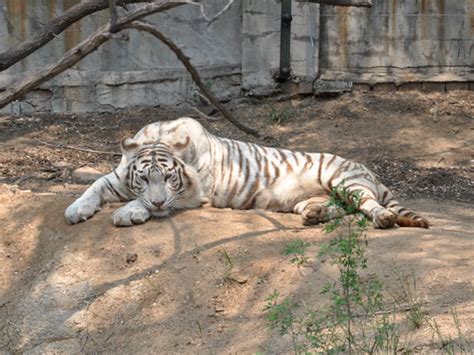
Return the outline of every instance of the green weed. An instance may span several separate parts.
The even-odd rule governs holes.
[[[282,254],[287,256],[291,255],[295,256],[289,261],[299,266],[300,266],[307,262],[308,258],[305,254],[305,253],[307,249],[310,245],[310,243],[301,240],[297,240],[295,241],[289,242],[282,251]]]
[[[269,109],[268,113],[268,117],[274,124],[279,125],[283,125],[289,120],[290,116],[290,112],[287,108],[279,109],[273,106],[270,106]]]

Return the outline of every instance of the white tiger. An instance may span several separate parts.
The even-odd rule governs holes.
[[[363,165],[331,154],[295,152],[289,150],[265,147],[250,143],[217,137],[211,134],[196,120],[184,117],[173,121],[159,122],[145,126],[132,138],[123,139],[121,144],[123,157],[115,171],[97,180],[65,212],[66,220],[71,224],[80,222],[92,216],[104,202],[132,201],[114,213],[114,225],[123,226],[142,223],[153,216],[165,216],[175,209],[194,208],[208,200],[215,207],[231,207],[237,209],[263,209],[301,214],[305,225],[317,224],[341,215],[343,211],[335,207],[326,207],[331,189],[341,183],[349,192],[361,191],[360,210],[369,217],[377,228],[389,228],[395,225],[428,228],[429,224],[426,219],[400,205],[389,190]],[[179,167],[179,171],[170,169],[171,166]],[[169,185],[174,180],[182,184]]]

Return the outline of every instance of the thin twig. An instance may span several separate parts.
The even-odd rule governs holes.
[[[203,4],[199,4],[202,17],[208,22],[208,26],[209,25],[213,22],[230,8],[234,2],[234,0],[229,0],[229,2],[217,13],[211,18],[209,18],[206,14],[204,10],[204,6]]]
[[[243,124],[234,118],[230,113],[208,89],[204,83],[203,83],[201,78],[197,71],[191,63],[190,60],[178,46],[161,32],[156,26],[142,21],[134,21],[126,25],[126,27],[131,28],[150,33],[157,38],[171,50],[172,50],[190,74],[193,81],[201,92],[223,116],[241,130],[248,134],[252,135],[260,139],[261,135],[258,131]]]
[[[190,103],[185,102],[185,103],[187,106],[198,114],[205,119],[209,120],[210,121],[216,121],[220,120],[220,117],[214,117],[207,115],[196,107],[189,104]]]
[[[51,143],[43,141],[39,139],[35,138],[35,142],[36,141],[41,144],[52,147],[61,149],[64,148],[85,152],[97,154],[101,154],[117,156],[121,156],[123,154],[107,151],[95,150],[91,149],[76,147],[68,145],[58,144]]]
[[[173,95],[178,98],[178,100],[182,101],[184,105],[196,112],[197,114],[205,119],[212,121],[215,121],[220,120],[220,117],[212,117],[206,114],[190,103],[187,100],[183,95],[173,92]],[[198,92],[199,95],[203,95],[201,94]],[[207,100],[205,97],[204,99],[207,101]]]
[[[407,305],[391,310],[385,310],[377,311],[371,314],[371,315],[375,316],[380,315],[390,314],[397,313],[401,313],[410,311],[413,308],[409,305]],[[364,314],[353,314],[353,317],[365,317],[368,315]]]

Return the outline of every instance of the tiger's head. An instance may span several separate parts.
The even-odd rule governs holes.
[[[167,145],[162,143],[148,144],[139,144],[131,138],[124,138],[121,143],[122,152],[127,161],[127,166],[125,178],[131,193],[148,209],[155,215],[166,214],[171,210],[187,208],[193,208],[201,206],[204,201],[202,197],[197,174],[193,168],[183,163],[183,161],[172,154]]]

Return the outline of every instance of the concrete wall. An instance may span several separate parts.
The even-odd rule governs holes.
[[[372,9],[321,7],[321,53],[320,64],[321,78],[327,80],[343,80],[372,83],[383,82],[446,81],[473,81],[474,47],[474,0],[384,0],[375,2]]]
[[[279,69],[280,41],[280,30],[281,0],[243,0],[242,65],[242,88],[251,94],[263,94],[272,92],[278,88],[275,79]],[[293,0],[292,5],[291,48],[291,65],[294,82],[311,82],[315,79],[318,72],[319,40],[319,4],[299,3]]]
[[[130,31],[126,40],[115,40],[109,41],[73,68],[42,86],[42,90],[33,93],[27,103],[15,103],[2,111],[17,113],[37,110],[57,112],[69,112],[106,111],[133,105],[153,105],[174,104],[185,99],[194,99],[195,93],[190,78],[174,54],[151,35]],[[240,93],[241,41],[242,15],[241,3],[237,1],[230,9],[210,25],[201,16],[198,6],[184,6],[147,18],[151,22],[156,23],[164,33],[174,40],[192,60],[213,91],[223,98],[237,97]],[[31,36],[44,24],[80,0],[0,0],[0,51],[4,51],[16,43]],[[26,75],[44,67],[60,58],[63,54],[109,20],[109,11],[102,11],[75,24],[39,51],[0,74],[0,90],[9,87]],[[223,6],[221,0],[206,1],[206,12],[210,17]]]
[[[350,88],[351,83],[361,83],[452,82],[474,82],[474,0],[375,0],[373,9],[337,8],[293,1],[292,7],[291,62],[293,82],[297,83],[299,92],[311,93],[313,89]],[[2,111],[16,114],[35,111],[71,112],[110,111],[133,105],[160,105],[173,104],[185,99],[192,100],[196,95],[188,75],[170,51],[149,35],[130,31],[127,39],[110,41],[77,65],[28,95],[26,99],[8,106]],[[223,99],[235,97],[242,94],[255,95],[267,94],[280,89],[275,79],[279,66],[281,0],[236,0],[231,8],[210,25],[203,19],[197,6],[188,5],[149,18],[182,47],[215,93]],[[80,0],[0,0],[0,52],[33,35],[46,23]],[[68,50],[110,19],[107,10],[76,23],[39,51],[0,74],[0,90],[10,87],[26,75],[44,67],[58,59]],[[206,11],[210,16],[222,8],[224,0],[206,0]]]

